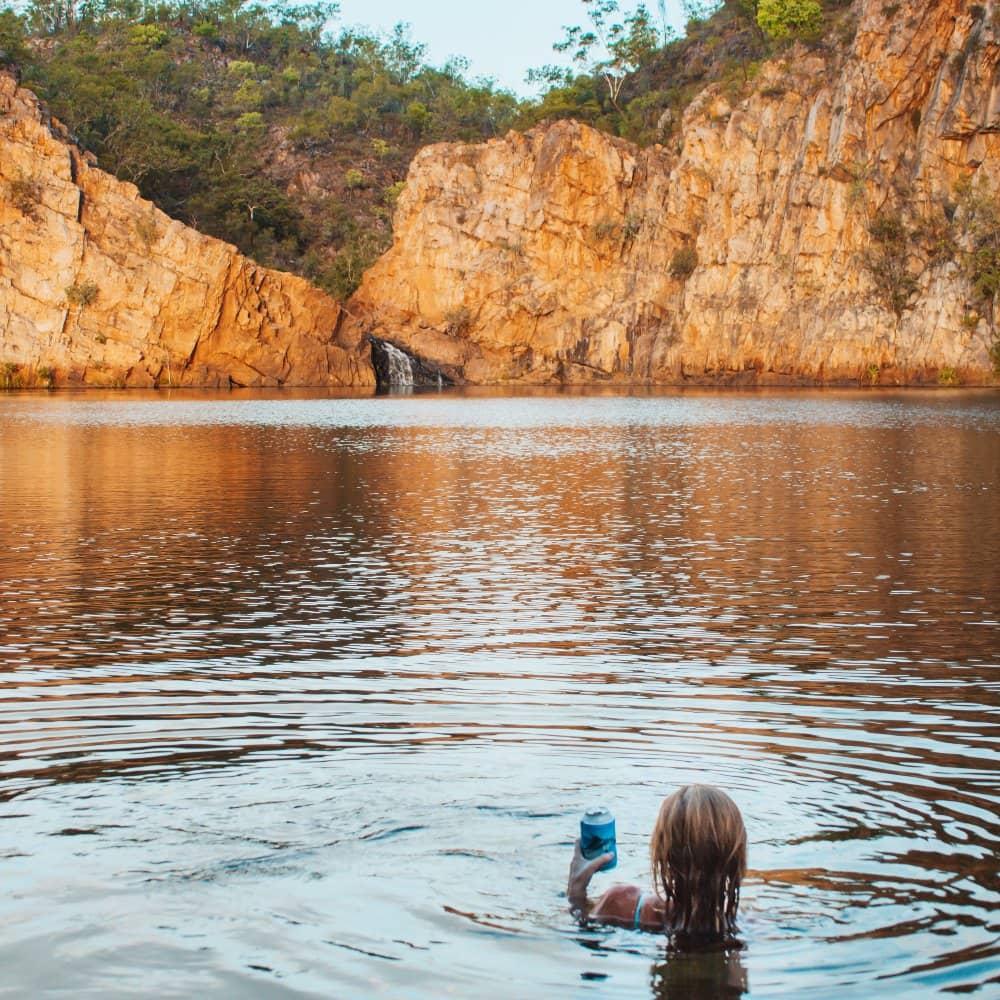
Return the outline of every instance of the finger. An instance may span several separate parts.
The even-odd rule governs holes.
[[[583,868],[582,872],[586,877],[590,878],[606,864],[613,860],[614,855],[610,852],[597,857],[591,861]]]

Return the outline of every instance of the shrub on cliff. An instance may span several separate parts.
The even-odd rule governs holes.
[[[778,41],[794,37],[809,39],[818,37],[823,27],[823,11],[817,0],[759,0],[756,17],[757,24],[767,35]]]
[[[696,249],[692,246],[686,246],[676,249],[671,257],[670,270],[671,276],[679,280],[686,280],[698,266],[698,258]]]
[[[899,318],[906,309],[910,307],[911,300],[919,288],[919,283],[910,270],[910,258],[915,236],[899,213],[885,210],[875,216],[868,226],[870,245],[863,259],[874,281],[876,291],[885,306]]]
[[[25,217],[33,219],[37,218],[37,210],[42,198],[42,185],[38,179],[19,170],[16,176],[7,181],[7,196],[11,204]]]
[[[987,348],[995,373],[1000,377],[1000,339],[996,329],[997,301],[1000,296],[1000,197],[990,191],[985,184],[973,185],[967,183],[957,186],[960,213],[956,220],[963,231],[966,249],[962,255],[964,267],[974,301],[985,318],[989,334]]]
[[[99,287],[93,280],[87,280],[81,283],[76,283],[66,288],[65,292],[67,301],[70,305],[78,307],[86,307],[93,304],[97,300],[99,293]]]

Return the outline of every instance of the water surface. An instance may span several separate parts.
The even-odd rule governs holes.
[[[895,393],[440,394],[404,397],[237,394],[8,394],[0,398],[0,867],[1,995],[148,996],[830,997],[995,995],[1000,982],[997,758],[1000,627],[1000,396],[984,391]],[[661,797],[689,780],[722,784],[743,808],[751,843],[739,954],[674,956],[656,936],[574,925],[561,896],[579,812],[603,800],[618,814],[621,880],[649,883],[646,843]]]

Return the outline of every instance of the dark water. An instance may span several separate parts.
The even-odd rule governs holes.
[[[954,392],[359,398],[8,395],[0,397],[0,927],[0,995],[219,997],[915,997],[1000,994],[997,737],[1000,729],[1000,394]],[[743,808],[751,843],[739,954],[671,955],[657,936],[573,925],[561,897],[578,813],[603,800],[618,814],[621,880],[649,883],[646,843],[661,797],[689,780],[722,784]]]

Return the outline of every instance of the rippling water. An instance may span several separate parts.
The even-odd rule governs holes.
[[[0,839],[0,995],[219,997],[921,997],[964,992],[996,996],[1000,984],[997,743],[1000,645],[1000,395],[952,392],[351,397],[50,394],[0,396]],[[598,799],[617,812],[621,858],[615,878],[649,883],[646,842],[661,797],[689,780],[722,784],[742,805],[751,841],[740,953],[673,956],[655,935],[573,925],[561,896],[579,812]]]

